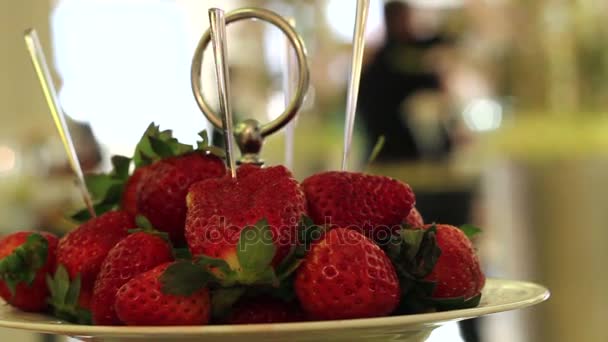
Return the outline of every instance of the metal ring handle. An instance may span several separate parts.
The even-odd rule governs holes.
[[[279,130],[295,117],[303,102],[309,86],[309,71],[307,63],[306,50],[303,42],[301,38],[290,24],[282,17],[274,12],[265,9],[255,8],[242,8],[228,13],[225,18],[227,24],[246,19],[258,19],[274,25],[282,31],[287,37],[295,50],[298,64],[298,81],[294,96],[282,114],[271,122],[261,125],[260,129],[262,137],[267,136]],[[210,33],[208,29],[201,38],[195,51],[192,62],[191,71],[191,83],[193,94],[199,107],[208,120],[217,128],[222,129],[222,121],[213,111],[204,98],[202,93],[201,78],[201,72],[203,61],[203,54],[210,41]]]

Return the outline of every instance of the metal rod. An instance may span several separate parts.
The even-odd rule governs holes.
[[[226,22],[224,11],[217,8],[211,8],[209,11],[210,31],[214,54],[216,76],[217,80],[219,98],[221,115],[227,162],[230,172],[232,178],[236,178],[236,168],[234,156],[233,125],[229,79],[229,72],[227,62]]]
[[[347,98],[344,139],[344,144],[342,164],[342,171],[346,171],[348,164],[348,159],[351,147],[359,89],[363,55],[365,43],[364,37],[369,7],[369,0],[357,0],[356,16],[353,37],[353,51],[351,65],[351,70]]]
[[[70,134],[63,111],[59,103],[58,96],[51,78],[47,62],[38,37],[37,32],[33,29],[27,29],[24,34],[25,43],[30,56],[31,61],[34,68],[51,114],[67,155],[69,163],[77,179],[77,184],[80,190],[84,202],[91,216],[96,217],[91,198],[86,185],[83,172],[75,149],[73,140]]]
[[[286,48],[285,52],[284,65],[283,90],[284,94],[285,106],[289,106],[292,97],[296,91],[297,73],[297,66],[296,58],[294,54],[292,46],[288,38],[285,38],[285,44]],[[285,127],[285,165],[288,169],[293,170],[294,162],[295,136],[295,128],[297,120],[297,115],[294,119],[287,123]],[[295,28],[295,18],[290,17],[286,18],[290,25]]]

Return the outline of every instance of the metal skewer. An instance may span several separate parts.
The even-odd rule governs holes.
[[[351,147],[359,88],[363,56],[365,41],[364,37],[369,7],[369,0],[358,0],[357,3],[356,15],[353,38],[353,49],[351,69],[347,99],[344,139],[344,144],[342,164],[342,171],[346,171]]]
[[[297,74],[297,67],[294,55],[290,41],[286,37],[286,47],[284,63],[283,92],[284,91],[285,106],[289,106],[289,103],[296,90]],[[295,127],[297,120],[297,115],[293,120],[289,121],[285,127],[285,166],[289,169],[293,171],[295,142]],[[289,23],[292,27],[295,27],[295,18],[286,18]]]
[[[262,124],[253,119],[247,119],[240,122],[235,126],[234,136],[241,151],[241,157],[238,163],[248,163],[263,165],[263,160],[258,156],[262,147],[264,138],[278,131],[296,116],[302,104],[309,86],[309,73],[305,48],[302,39],[290,24],[282,17],[274,12],[265,9],[255,8],[242,8],[226,14],[224,18],[226,24],[233,23],[244,20],[257,19],[271,24],[278,28],[286,35],[295,51],[298,78],[295,91],[291,100],[283,113],[270,122]],[[201,77],[204,51],[211,41],[211,29],[204,33],[199,41],[192,60],[191,73],[191,84],[194,97],[199,107],[205,116],[216,128],[225,130],[225,126],[222,122],[221,115],[216,115],[206,101],[203,95]],[[218,87],[220,81],[218,76]],[[210,12],[210,21],[212,16]]]
[[[49,71],[45,56],[43,51],[37,34],[34,29],[27,29],[24,34],[25,43],[42,90],[67,155],[71,167],[77,178],[77,184],[81,192],[82,198],[92,218],[96,217],[91,198],[86,185],[83,172],[65,118],[63,111],[59,103],[58,97]]]
[[[227,162],[232,178],[236,178],[236,168],[234,156],[233,128],[232,111],[230,99],[229,72],[227,63],[226,22],[224,11],[217,8],[211,8],[209,11],[210,31],[213,47],[216,75],[217,81],[223,132]]]

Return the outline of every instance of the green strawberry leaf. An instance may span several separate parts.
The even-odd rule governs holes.
[[[202,131],[197,134],[201,137],[201,140],[197,142],[197,144],[199,148],[204,147],[206,147],[210,145],[210,141],[209,139],[208,132],[205,130]]]
[[[65,302],[70,303],[78,303],[79,296],[81,288],[81,279],[79,274],[73,281],[72,281],[65,294]]]
[[[104,174],[91,174],[85,175],[85,183],[94,203],[94,210],[98,216],[106,212],[117,208],[120,202],[126,181],[128,181],[131,159],[123,156],[116,155],[112,157],[112,162],[113,168],[111,172]],[[71,219],[81,223],[91,218],[90,214],[86,207],[71,215]]]
[[[15,295],[17,284],[24,283],[30,286],[36,277],[38,270],[44,266],[47,260],[48,250],[48,241],[41,234],[35,233],[31,233],[23,244],[16,248],[8,255],[0,260],[0,279],[4,281],[13,296]]]
[[[131,158],[119,155],[116,155],[111,158],[111,162],[113,166],[113,172],[116,177],[120,179],[124,179],[126,180],[129,176],[129,171],[131,163]]]
[[[428,275],[434,267],[441,253],[436,241],[436,228],[434,225],[427,229],[413,229],[403,226],[399,235],[392,238],[385,247],[385,251],[403,277],[408,277],[411,279],[422,279]]]
[[[173,253],[175,257],[175,259],[180,260],[191,260],[194,258],[193,257],[189,249],[190,248],[184,247],[180,248],[173,248]]]
[[[258,273],[265,272],[274,258],[276,251],[276,247],[273,241],[271,231],[266,220],[262,219],[253,226],[246,227],[241,232],[237,247],[237,257],[240,265],[245,272],[250,273]]]
[[[92,218],[88,209],[85,208],[78,211],[70,216],[71,219],[77,222],[83,222],[87,221]],[[94,210],[96,214],[100,215],[108,211],[112,210],[116,208],[116,204],[110,203],[98,203],[93,205]]]
[[[191,145],[180,143],[173,135],[171,130],[161,131],[158,125],[151,123],[146,130],[137,144],[132,158],[121,156],[112,156],[112,162],[113,168],[111,172],[103,174],[90,174],[85,176],[85,181],[94,203],[95,212],[99,215],[119,207],[125,185],[128,180],[132,161],[136,169],[148,165],[165,158],[179,156],[194,151]],[[209,140],[206,132],[201,132],[202,142],[198,142],[198,150],[208,153],[212,153],[223,158],[223,151],[217,147],[209,145]],[[70,216],[76,222],[83,222],[91,218],[87,210],[83,209]]]
[[[267,288],[267,294],[271,296],[282,300],[288,302],[295,300],[296,296],[294,287],[295,277],[295,273],[291,273],[288,277],[280,279],[280,283],[276,286]]]
[[[202,139],[197,142],[197,150],[212,154],[220,158],[224,159],[225,157],[225,152],[223,148],[218,147],[211,144],[210,141],[208,134],[206,130],[204,130],[198,133],[201,138]]]
[[[297,231],[297,236],[298,240],[296,245],[291,247],[288,253],[282,261],[276,268],[276,275],[279,281],[283,282],[285,280],[300,266],[311,247],[312,243],[322,238],[326,231],[326,227],[315,225],[311,218],[303,214],[298,224]]]
[[[161,159],[168,158],[172,156],[173,156],[173,150],[171,146],[169,141],[164,141],[158,138],[154,137],[149,137],[150,144],[152,149],[156,155],[160,157]]]
[[[155,161],[153,157],[155,153],[151,145],[149,138],[151,136],[160,137],[162,136],[159,127],[152,122],[147,128],[137,144],[133,156],[133,160],[136,168],[148,165]]]
[[[164,158],[181,155],[193,151],[193,149],[191,145],[181,143],[175,138],[174,138],[171,130],[160,131],[160,127],[151,122],[137,145],[133,156],[133,160],[137,168],[151,164]]]
[[[49,289],[50,295],[48,302],[51,307],[54,316],[66,321],[81,324],[91,324],[92,320],[91,313],[87,310],[79,306],[79,300],[81,285],[81,279],[79,274],[75,279],[70,282],[69,274],[63,265],[59,265],[54,275],[47,275],[46,280],[48,290]]]
[[[155,230],[155,229],[151,222],[143,215],[137,215],[135,219],[137,227],[142,228],[149,230]]]
[[[403,225],[399,234],[392,237],[388,244],[384,247],[388,257],[391,259],[399,277],[402,299],[397,313],[404,314],[427,312],[432,311],[436,309],[433,304],[428,301],[433,292],[435,286],[434,282],[427,281],[423,279],[431,273],[438,259],[441,254],[441,250],[437,244],[436,235],[436,226],[434,225],[426,229],[414,229]]]
[[[205,269],[190,261],[177,261],[170,265],[161,276],[160,279],[162,286],[162,292],[166,294],[184,296],[189,296],[207,286],[208,282],[212,279],[211,275]]]
[[[481,293],[471,298],[465,299],[464,297],[448,298],[444,298],[438,299],[434,298],[429,300],[435,308],[439,311],[443,311],[463,309],[473,308],[478,306],[481,300],[482,295]]]
[[[380,153],[384,147],[385,143],[385,137],[384,135],[380,135],[377,140],[368,159],[367,164],[368,165],[372,164],[377,158]]]
[[[463,231],[466,236],[470,239],[471,239],[478,234],[482,232],[482,229],[473,225],[469,224],[466,224],[459,227],[458,228],[462,231]]]
[[[303,258],[307,254],[310,249],[312,244],[316,241],[321,239],[326,231],[327,227],[316,225],[310,217],[303,215],[300,220],[298,227],[298,243],[297,247],[295,251],[296,257]]]
[[[217,258],[210,257],[205,255],[197,255],[196,258],[196,263],[201,266],[205,269],[209,270],[211,269],[215,269],[221,273],[228,274],[232,272],[231,268],[225,260]]]
[[[93,199],[96,203],[114,201],[119,200],[122,193],[122,188],[126,179],[121,179],[111,173],[109,174],[92,174],[86,175],[85,180],[87,188]]]
[[[408,260],[414,260],[419,252],[420,251],[420,247],[425,235],[427,232],[423,230],[403,229],[401,232],[401,236],[404,248],[402,250],[404,254],[403,256]]]
[[[212,317],[215,319],[221,319],[227,315],[231,310],[234,305],[241,297],[246,291],[246,287],[230,287],[228,288],[219,288],[211,291],[211,295]]]
[[[398,307],[394,314],[402,315],[405,314],[412,314],[433,312],[437,310],[428,299],[434,290],[435,286],[434,282],[419,280],[420,281],[412,280],[408,282],[411,286],[407,287],[401,286],[402,292],[402,297]]]

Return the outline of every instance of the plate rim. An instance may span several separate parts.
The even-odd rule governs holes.
[[[270,333],[290,333],[306,331],[329,331],[339,329],[363,329],[376,327],[413,326],[419,325],[436,326],[443,322],[460,320],[507,311],[526,308],[545,301],[549,298],[551,294],[547,287],[534,282],[497,278],[487,278],[486,283],[486,289],[489,283],[495,286],[500,284],[523,287],[531,289],[533,295],[517,301],[489,306],[422,314],[392,316],[343,320],[263,324],[231,325],[172,326],[100,326],[69,324],[56,319],[56,323],[31,322],[27,321],[6,321],[0,315],[0,328],[18,329],[53,334],[76,336],[110,336],[123,337],[148,335],[165,336],[179,334],[180,336],[207,335],[237,334]]]

